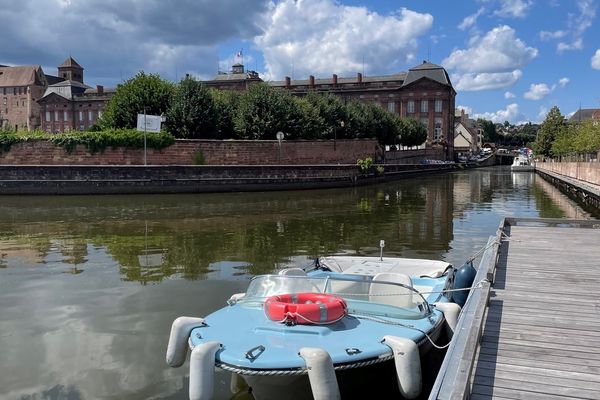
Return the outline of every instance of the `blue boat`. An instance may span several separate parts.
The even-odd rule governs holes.
[[[167,351],[167,362],[175,368],[185,363],[188,346],[192,351],[190,362],[190,399],[210,399],[213,395],[215,367],[232,373],[232,392],[248,386],[256,400],[271,399],[338,399],[356,391],[357,377],[373,376],[368,385],[393,385],[394,382],[376,382],[378,378],[391,375],[381,372],[383,368],[393,371],[401,395],[409,400],[421,394],[423,377],[421,361],[434,348],[443,348],[451,338],[461,307],[452,301],[452,289],[469,288],[472,282],[462,276],[472,275],[443,261],[397,258],[345,256],[321,257],[311,267],[286,269],[277,274],[256,276],[252,279],[246,292],[233,295],[225,307],[203,318],[181,317],[174,321]],[[376,371],[369,376],[367,370]]]

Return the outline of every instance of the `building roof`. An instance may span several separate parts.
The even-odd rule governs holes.
[[[362,76],[362,83],[382,82],[397,81],[403,82],[406,76],[406,72],[402,72],[391,75],[379,76]],[[358,76],[354,77],[339,77],[337,80],[338,85],[359,83]],[[332,84],[332,78],[315,78],[314,83],[316,85],[323,85]],[[310,81],[306,78],[301,80],[292,80],[290,85],[309,85]],[[268,83],[272,86],[286,86],[286,81],[272,81]]]
[[[72,57],[68,57],[59,67],[59,68],[64,67],[75,67],[83,69]]]
[[[75,96],[84,93],[88,89],[92,89],[86,85],[79,82],[68,80],[66,80],[61,82],[48,86],[44,94],[40,100],[41,100],[52,94],[58,95],[66,99],[71,100]]]
[[[425,61],[423,63],[417,66],[410,69],[402,86],[406,86],[420,79],[425,78],[429,79],[448,86],[452,86],[450,79],[445,69],[441,66]]]
[[[33,66],[0,67],[0,87],[28,86],[31,85],[45,85],[45,77],[40,65],[35,65]]]
[[[569,119],[568,121],[571,122],[576,122],[595,119],[600,119],[600,109],[580,109],[572,115]]]

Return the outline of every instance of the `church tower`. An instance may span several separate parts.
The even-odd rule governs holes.
[[[58,68],[58,76],[65,80],[69,80],[81,83],[83,83],[83,72],[84,68],[79,65],[72,57],[68,57]]]

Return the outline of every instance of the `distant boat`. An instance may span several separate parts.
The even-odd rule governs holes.
[[[533,160],[529,157],[525,155],[521,154],[520,154],[514,158],[513,163],[511,166],[511,170],[516,172],[521,171],[534,171],[535,169],[535,164]]]
[[[190,359],[190,399],[210,399],[213,395],[215,367],[232,373],[231,390],[239,392],[249,386],[254,399],[337,399],[354,395],[365,387],[364,379],[369,379],[369,387],[390,387],[397,381],[400,393],[406,399],[416,398],[421,394],[422,376],[421,360],[431,349],[447,345],[447,336],[451,336],[474,276],[474,268],[468,263],[457,269],[443,261],[380,257],[334,256],[318,258],[310,267],[284,269],[278,274],[256,276],[252,279],[246,292],[232,296],[225,307],[203,318],[179,317],[172,326],[167,353],[167,363],[176,368],[185,362],[188,345],[193,350]],[[382,373],[382,368],[392,373]]]

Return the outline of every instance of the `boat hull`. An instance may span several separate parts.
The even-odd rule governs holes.
[[[340,391],[341,398],[393,398],[402,399],[397,383],[397,377],[393,358],[385,361],[362,367],[336,371],[336,376]],[[308,376],[308,374],[289,376],[241,376],[250,388],[255,400],[276,400],[280,399],[299,400],[312,400],[313,396]],[[438,370],[444,357],[445,351],[433,347],[430,341],[425,339],[418,344],[421,364],[424,393],[428,393],[428,389],[432,386],[436,375],[428,372]],[[431,339],[438,345],[445,345],[448,341],[442,318],[438,324],[428,333]]]

